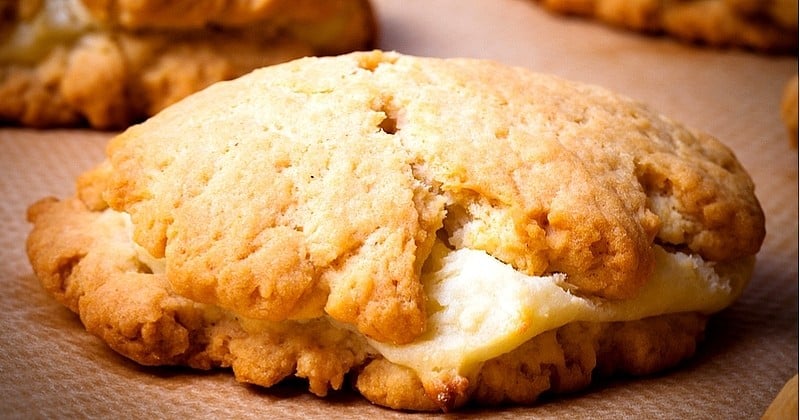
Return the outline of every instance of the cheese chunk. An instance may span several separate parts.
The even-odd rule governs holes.
[[[734,301],[741,292],[750,273],[748,267],[738,267],[727,277],[719,276],[712,263],[704,262],[701,257],[669,252],[655,245],[656,268],[653,276],[636,298],[618,301],[591,299],[574,295],[564,286],[565,274],[559,273],[543,277],[528,276],[499,261],[482,251],[468,249],[450,250],[438,243],[426,268],[431,268],[422,278],[429,300],[429,317],[426,333],[413,343],[400,346],[368,340],[389,361],[414,369],[422,377],[446,372],[467,375],[485,361],[512,350],[540,333],[577,321],[611,322],[635,320],[662,314],[694,311],[708,313],[719,311]]]

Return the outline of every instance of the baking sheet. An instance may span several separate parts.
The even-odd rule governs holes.
[[[665,38],[642,36],[586,21],[550,15],[527,0],[375,0],[382,35],[380,48],[424,56],[488,58],[575,80],[602,85],[649,104],[666,115],[717,137],[733,150],[751,174],[767,218],[767,234],[752,281],[739,302],[713,319],[697,355],[678,369],[645,378],[623,378],[598,384],[588,391],[527,407],[515,407],[459,413],[464,416],[600,418],[758,418],[784,384],[798,369],[798,154],[790,145],[778,112],[783,86],[798,69],[797,56],[769,56],[734,50],[716,50],[681,44]],[[102,160],[104,144],[115,133],[78,130],[37,130],[0,128],[0,314],[0,396],[0,417],[21,418],[140,418],[145,417],[168,418],[375,418],[436,417],[430,414],[399,413],[373,406],[350,391],[337,392],[323,400],[306,393],[301,380],[266,389],[238,384],[227,370],[198,373],[184,369],[141,367],[118,355],[84,331],[77,317],[47,297],[34,277],[24,253],[24,240],[30,228],[23,217],[28,204],[47,195],[66,197],[74,192],[74,177]]]

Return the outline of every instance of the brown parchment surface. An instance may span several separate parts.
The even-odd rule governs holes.
[[[652,105],[662,113],[695,128],[711,133],[732,148],[754,179],[767,219],[767,236],[757,261],[755,276],[740,301],[713,319],[706,338],[695,357],[677,369],[647,378],[626,378],[600,383],[588,391],[527,407],[515,407],[457,413],[449,417],[625,418],[716,419],[758,419],[782,386],[798,369],[798,153],[789,142],[778,112],[783,86],[797,70],[797,56],[767,56],[739,50],[716,50],[681,44],[668,39],[642,36],[589,22],[550,15],[526,0],[375,0],[382,32],[381,48],[415,55],[489,58],[576,80],[602,85]],[[26,207],[38,198],[50,195],[64,197],[73,194],[75,177],[101,160],[105,143],[114,133],[79,130],[32,130],[0,127],[0,414],[1,418],[398,418],[437,417],[430,414],[397,413],[368,404],[351,391],[337,392],[325,400],[309,395],[300,380],[265,389],[237,384],[228,371],[196,372],[183,369],[141,367],[114,353],[96,338],[86,333],[76,316],[47,297],[33,275],[24,252],[24,240],[30,228],[24,217]]]

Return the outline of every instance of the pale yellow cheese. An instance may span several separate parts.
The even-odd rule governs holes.
[[[656,267],[653,277],[636,298],[622,301],[593,300],[574,295],[564,286],[565,274],[559,274],[543,277],[528,276],[499,261],[482,251],[463,249],[451,251],[439,244],[434,251],[431,264],[435,268],[421,277],[430,300],[428,325],[425,334],[413,343],[400,346],[368,340],[388,360],[413,369],[422,377],[440,372],[449,372],[466,375],[478,367],[480,363],[512,350],[538,334],[577,321],[609,322],[634,320],[662,314],[693,311],[711,313],[725,308],[739,295],[749,276],[747,267],[730,271],[736,274],[726,278],[720,277],[711,263],[704,262],[700,257],[668,252],[655,245]]]

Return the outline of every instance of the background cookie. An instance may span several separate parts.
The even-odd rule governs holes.
[[[789,141],[792,146],[797,147],[798,139],[798,77],[794,75],[786,84],[783,90],[780,106],[780,115],[783,122],[785,124]]]
[[[791,418],[797,417],[798,409],[798,376],[796,375],[789,379],[763,414],[762,419],[767,420],[773,420]]]
[[[0,8],[0,121],[37,127],[86,125],[101,129],[121,128],[154,114],[168,105],[217,81],[235,77],[259,67],[309,55],[335,54],[372,47],[377,31],[368,0],[326,1],[304,1],[274,0],[262,2],[238,1],[159,1],[45,0],[2,2]]]
[[[181,363],[197,367],[232,366],[239,380],[269,386],[291,374],[308,378],[316,395],[341,386],[345,372],[364,373],[357,387],[375,403],[410,409],[451,409],[470,401],[532,403],[544,390],[565,391],[585,386],[593,370],[648,373],[673,365],[692,353],[707,316],[727,306],[742,292],[764,235],[764,219],[748,175],[728,149],[710,136],[693,132],[634,101],[600,89],[486,61],[423,59],[376,51],[331,58],[308,58],[256,71],[235,81],[218,83],[117,136],[108,147],[109,160],[79,179],[78,199],[40,201],[28,211],[35,228],[27,244],[32,265],[47,290],[80,315],[84,324],[118,351],[144,364]],[[527,364],[560,366],[540,371],[521,395],[497,378],[525,371]],[[491,275],[469,278],[461,264],[476,264]],[[544,290],[548,299],[531,301],[535,290]],[[551,348],[551,352],[530,352],[526,346]],[[488,289],[500,294],[487,301]]]
[[[798,10],[797,1],[787,0],[755,1],[751,0],[692,0],[686,1],[648,0],[537,0],[543,7],[555,12],[590,17],[609,24],[648,33],[664,33],[681,40],[719,47],[740,47],[767,52],[793,53],[797,51]]]

